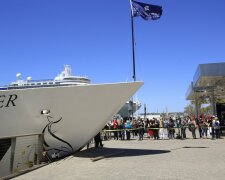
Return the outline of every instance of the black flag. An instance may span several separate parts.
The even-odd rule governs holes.
[[[132,3],[132,13],[133,17],[141,16],[143,19],[148,20],[156,20],[160,18],[162,14],[162,7],[160,6],[152,5],[139,2],[135,1],[130,2]]]

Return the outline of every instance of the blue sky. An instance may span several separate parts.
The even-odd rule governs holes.
[[[63,68],[64,63],[72,66],[74,75],[87,75],[95,83],[104,83],[132,81],[132,60],[130,6],[129,0],[35,0],[0,0],[0,61],[1,65],[0,78],[0,84],[5,85],[15,80],[16,73],[21,72],[24,78],[30,75],[34,79],[54,78]],[[187,103],[185,96],[188,87],[199,64],[218,62],[225,62],[225,0],[219,0],[147,0],[142,0],[141,2],[163,6],[163,15],[158,21],[146,21],[137,16],[134,20],[136,47],[136,68],[137,80],[143,80],[146,84],[139,90],[137,95],[142,104],[146,104],[148,112],[164,112],[167,106],[169,111],[182,111]]]

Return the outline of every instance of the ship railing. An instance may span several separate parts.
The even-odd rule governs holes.
[[[43,143],[43,134],[26,134],[22,135],[6,137],[0,137],[0,179],[8,179],[20,174],[39,167],[45,164],[41,162],[43,162],[45,157],[44,158]]]
[[[72,84],[53,84],[49,85],[32,85],[26,86],[28,85],[24,86],[26,85],[22,86],[12,86],[4,87],[0,87],[0,90],[8,90],[23,89],[32,89],[36,88],[51,87],[61,87],[68,86],[72,86]]]

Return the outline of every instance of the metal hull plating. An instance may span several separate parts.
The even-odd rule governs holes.
[[[0,120],[1,124],[0,129],[0,137],[7,137],[38,133],[44,133],[45,147],[51,153],[56,152],[62,155],[64,155],[73,151],[77,150],[84,145],[101,130],[104,126],[111,118],[138,89],[143,83],[141,82],[134,82],[130,83],[121,83],[111,84],[71,86],[67,87],[57,87],[43,88],[25,89],[0,91]],[[45,115],[41,113],[44,110],[49,110],[51,113]]]

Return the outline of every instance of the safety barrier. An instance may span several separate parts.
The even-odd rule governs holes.
[[[121,131],[133,131],[141,129],[149,130],[153,130],[166,129],[177,129],[186,128],[190,128],[190,126],[184,126],[182,127],[177,127],[169,128],[171,127],[164,128],[166,127],[156,128],[131,128],[117,129],[108,129],[110,130],[104,129],[101,131],[105,132],[113,132],[118,131],[116,132]],[[225,128],[225,126],[219,126],[219,129],[224,128]],[[198,126],[194,128],[196,129],[200,128],[198,127]],[[208,128],[212,128],[210,125]]]
[[[129,132],[133,134],[133,138],[135,138],[135,136],[138,136],[139,132],[140,129],[144,129],[144,133],[142,130],[143,135],[145,135],[145,137],[150,138],[150,139],[156,137],[160,139],[171,139],[169,138],[182,139],[180,138],[184,136],[186,137],[187,136],[185,130],[186,129],[190,129],[188,130],[192,131],[191,127],[187,126],[182,126],[184,127],[164,128],[139,128],[119,129],[111,129],[107,130],[107,129],[102,130],[102,140],[111,140],[112,138],[121,139],[119,138],[125,139],[126,133]],[[208,127],[207,131],[202,130],[202,132],[199,131],[200,134],[201,132],[202,137],[208,136],[208,137],[212,136],[213,139],[216,135],[216,131],[214,129],[214,134],[212,131],[212,127]],[[219,137],[225,135],[225,126],[220,126],[219,129]],[[198,131],[199,127],[195,127],[196,131]],[[114,132],[120,133],[119,134],[115,135]],[[153,130],[152,132],[148,130]],[[170,131],[173,130],[175,131]],[[147,132],[147,136],[146,134]]]
[[[42,154],[43,150],[43,134],[28,134],[30,135],[25,135],[9,137],[1,137],[0,140],[0,179],[3,178],[3,179],[13,175],[15,175],[27,169],[32,168],[41,163]]]

